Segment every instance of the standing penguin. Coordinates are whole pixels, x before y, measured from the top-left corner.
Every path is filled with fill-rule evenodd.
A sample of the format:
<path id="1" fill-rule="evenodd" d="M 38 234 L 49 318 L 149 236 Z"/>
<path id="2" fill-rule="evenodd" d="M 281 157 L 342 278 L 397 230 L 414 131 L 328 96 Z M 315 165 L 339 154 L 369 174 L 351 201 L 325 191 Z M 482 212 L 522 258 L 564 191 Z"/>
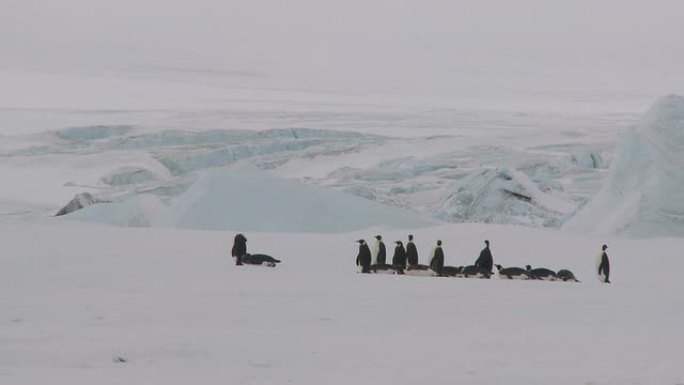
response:
<path id="1" fill-rule="evenodd" d="M 610 283 L 609 277 L 610 273 L 610 265 L 608 257 L 606 250 L 608 246 L 604 244 L 601 252 L 597 258 L 596 264 L 597 266 L 597 273 L 600 281 L 606 283 Z"/>
<path id="2" fill-rule="evenodd" d="M 386 264 L 386 248 L 381 235 L 375 235 L 376 240 L 372 249 L 372 258 L 375 264 L 382 265 Z"/>
<path id="3" fill-rule="evenodd" d="M 442 276 L 442 271 L 444 267 L 444 254 L 441 246 L 443 241 L 438 240 L 436 245 L 431 252 L 431 257 L 429 261 L 429 266 L 438 276 Z"/>
<path id="4" fill-rule="evenodd" d="M 238 233 L 234 238 L 234 243 L 231 252 L 232 257 L 235 258 L 236 265 L 243 265 L 243 259 L 247 252 L 247 248 L 246 244 L 247 240 L 245 236 L 241 233 Z"/>
<path id="5" fill-rule="evenodd" d="M 413 241 L 413 235 L 410 234 L 408 237 L 408 242 L 406 245 L 406 253 L 407 261 L 409 266 L 414 266 L 418 265 L 418 252 L 416 247 Z"/>
<path id="6" fill-rule="evenodd" d="M 370 273 L 371 261 L 371 253 L 369 247 L 363 239 L 357 241 L 359 244 L 359 251 L 356 260 L 356 265 L 361 267 L 361 273 Z"/>
<path id="7" fill-rule="evenodd" d="M 406 255 L 406 251 L 401 241 L 395 241 L 396 245 L 394 251 L 392 262 L 392 265 L 398 270 L 402 270 L 406 269 L 407 264 Z"/>
<path id="8" fill-rule="evenodd" d="M 482 250 L 479 256 L 474 265 L 478 267 L 482 268 L 491 273 L 494 265 L 493 262 L 493 258 L 490 250 L 489 241 L 485 240 L 486 247 Z"/>

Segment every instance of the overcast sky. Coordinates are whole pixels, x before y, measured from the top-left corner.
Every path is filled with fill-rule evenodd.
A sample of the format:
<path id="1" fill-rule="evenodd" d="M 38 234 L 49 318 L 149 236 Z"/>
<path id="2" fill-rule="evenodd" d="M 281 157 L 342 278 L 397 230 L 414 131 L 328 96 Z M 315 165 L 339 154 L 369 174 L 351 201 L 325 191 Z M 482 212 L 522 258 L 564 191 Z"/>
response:
<path id="1" fill-rule="evenodd" d="M 618 73 L 663 80 L 682 74 L 684 67 L 684 1 L 576 0 L 422 0 L 418 1 L 384 0 L 281 0 L 108 0 L 0 0 L 0 66 L 63 67 L 184 67 L 256 72 L 274 76 L 296 76 L 315 74 L 321 79 L 372 79 L 431 78 L 432 82 L 451 73 L 481 76 L 522 78 L 540 73 L 609 74 Z"/>

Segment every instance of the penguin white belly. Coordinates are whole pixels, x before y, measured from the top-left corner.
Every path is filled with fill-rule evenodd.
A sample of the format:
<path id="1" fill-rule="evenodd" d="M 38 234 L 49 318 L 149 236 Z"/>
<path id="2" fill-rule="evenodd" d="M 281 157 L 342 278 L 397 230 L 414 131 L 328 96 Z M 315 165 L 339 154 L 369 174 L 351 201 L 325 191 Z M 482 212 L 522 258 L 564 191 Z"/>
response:
<path id="1" fill-rule="evenodd" d="M 380 270 L 375 273 L 380 274 L 393 275 L 397 273 L 393 270 Z"/>
<path id="2" fill-rule="evenodd" d="M 376 241 L 373 245 L 371 249 L 371 264 L 373 265 L 377 264 L 377 258 L 379 251 L 379 243 Z"/>
<path id="3" fill-rule="evenodd" d="M 409 270 L 405 270 L 405 274 L 411 276 L 415 276 L 434 277 L 438 275 L 434 272 L 435 271 L 429 269 L 425 270 L 420 269 L 413 269 Z"/>
<path id="4" fill-rule="evenodd" d="M 515 275 L 511 276 L 511 279 L 514 280 L 524 280 L 528 279 L 528 277 L 523 275 Z"/>
<path id="5" fill-rule="evenodd" d="M 381 274 L 392 275 L 396 274 L 396 270 L 392 269 L 374 269 L 376 270 L 371 269 L 371 272 L 375 274 Z"/>
<path id="6" fill-rule="evenodd" d="M 275 263 L 268 261 L 262 261 L 258 263 L 254 263 L 244 262 L 245 267 L 246 266 L 267 267 L 275 267 L 276 265 Z"/>
<path id="7" fill-rule="evenodd" d="M 468 274 L 467 276 L 464 274 L 460 276 L 470 278 L 475 278 L 480 279 L 485 277 L 485 275 L 481 273 L 478 273 L 474 274 Z"/>
<path id="8" fill-rule="evenodd" d="M 555 281 L 560 280 L 553 276 L 544 276 L 546 277 L 542 277 L 538 278 L 541 280 L 548 281 Z"/>
<path id="9" fill-rule="evenodd" d="M 531 278 L 528 276 L 523 274 L 513 275 L 499 274 L 499 278 L 502 279 L 521 280 L 528 280 Z"/>

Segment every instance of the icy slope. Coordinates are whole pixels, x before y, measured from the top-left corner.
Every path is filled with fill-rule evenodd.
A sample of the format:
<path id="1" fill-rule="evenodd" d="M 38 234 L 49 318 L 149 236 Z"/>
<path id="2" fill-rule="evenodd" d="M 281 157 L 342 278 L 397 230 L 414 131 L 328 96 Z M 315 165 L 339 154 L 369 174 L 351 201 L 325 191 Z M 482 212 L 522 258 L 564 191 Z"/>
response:
<path id="1" fill-rule="evenodd" d="M 605 234 L 615 233 L 631 236 L 684 236 L 684 174 L 682 170 L 684 166 L 684 98 L 676 95 L 669 95 L 658 101 L 646 114 L 636 127 L 624 134 L 617 148 L 612 172 L 604 187 L 572 218 L 563 227 L 564 229 Z"/>
<path id="2" fill-rule="evenodd" d="M 277 255 L 284 262 L 275 269 L 234 266 L 228 255 L 234 233 L 159 229 L 127 229 L 75 223 L 54 225 L 0 225 L 3 241 L 0 268 L 0 383 L 11 385 L 219 384 L 378 385 L 450 384 L 571 385 L 677 384 L 684 382 L 680 351 L 684 345 L 681 267 L 683 239 L 610 241 L 613 285 L 601 285 L 592 273 L 594 256 L 603 240 L 535 229 L 467 224 L 412 230 L 423 259 L 436 239 L 443 239 L 446 264 L 459 265 L 475 259 L 485 238 L 491 240 L 495 262 L 508 266 L 529 264 L 557 269 L 570 268 L 583 282 L 573 283 L 451 279 L 398 276 L 372 276 L 355 274 L 356 239 L 376 235 L 371 231 L 342 234 L 287 234 L 247 233 L 249 250 Z M 405 238 L 408 230 L 381 232 L 387 241 Z M 652 264 L 669 267 L 665 269 L 644 268 L 644 257 Z"/>
<path id="3" fill-rule="evenodd" d="M 525 173 L 511 169 L 486 169 L 471 174 L 456 183 L 436 210 L 435 215 L 450 222 L 479 222 L 517 224 L 539 227 L 557 227 L 556 223 L 559 216 L 567 214 L 575 208 L 575 203 L 557 196 L 552 193 L 543 192 Z"/>
<path id="4" fill-rule="evenodd" d="M 221 230 L 291 232 L 337 232 L 357 230 L 375 226 L 398 228 L 421 227 L 434 222 L 419 215 L 351 195 L 274 177 L 263 171 L 245 168 L 223 168 L 205 172 L 191 188 L 179 197 L 153 225 L 164 227 Z"/>

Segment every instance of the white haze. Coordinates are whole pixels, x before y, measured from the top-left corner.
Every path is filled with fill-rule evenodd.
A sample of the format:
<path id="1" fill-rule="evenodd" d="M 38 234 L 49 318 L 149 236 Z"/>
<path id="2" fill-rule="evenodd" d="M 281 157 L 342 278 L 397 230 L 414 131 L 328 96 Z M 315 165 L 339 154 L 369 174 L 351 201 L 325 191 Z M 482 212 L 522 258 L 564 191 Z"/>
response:
<path id="1" fill-rule="evenodd" d="M 5 0 L 0 5 L 0 68 L 27 69 L 89 73 L 106 70 L 147 71 L 163 70 L 208 71 L 230 77 L 255 77 L 269 85 L 366 93 L 372 92 L 433 95 L 504 94 L 511 97 L 522 93 L 561 93 L 576 98 L 598 96 L 607 100 L 619 94 L 642 97 L 641 110 L 657 96 L 681 90 L 684 80 L 684 50 L 679 41 L 684 32 L 680 17 L 684 6 L 678 1 L 578 1 L 570 2 L 531 0 L 517 1 L 322 1 L 306 0 L 282 1 L 130 1 L 27 1 Z"/>

